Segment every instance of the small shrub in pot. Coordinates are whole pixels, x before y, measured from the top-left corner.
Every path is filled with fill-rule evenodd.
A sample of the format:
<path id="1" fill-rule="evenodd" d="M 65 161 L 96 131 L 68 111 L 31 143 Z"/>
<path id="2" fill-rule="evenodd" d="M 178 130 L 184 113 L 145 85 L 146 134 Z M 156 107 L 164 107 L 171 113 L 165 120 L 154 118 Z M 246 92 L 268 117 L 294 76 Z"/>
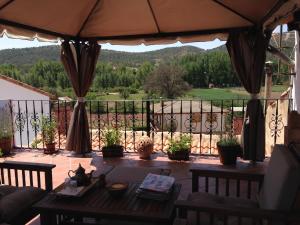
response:
<path id="1" fill-rule="evenodd" d="M 41 121 L 42 140 L 44 143 L 46 147 L 44 150 L 44 153 L 47 154 L 52 154 L 56 152 L 55 145 L 55 140 L 56 124 L 55 120 L 52 119 L 46 116 L 42 116 Z"/>
<path id="2" fill-rule="evenodd" d="M 104 142 L 105 146 L 103 148 L 102 146 L 102 151 L 103 157 L 122 157 L 123 155 L 124 148 L 123 147 L 120 143 L 121 143 L 121 132 L 117 128 L 109 127 L 105 129 L 103 133 Z"/>
<path id="3" fill-rule="evenodd" d="M 9 155 L 12 149 L 13 145 L 13 134 L 12 130 L 8 129 L 0 129 L 0 146 L 2 154 L 3 155 Z"/>
<path id="4" fill-rule="evenodd" d="M 241 151 L 241 147 L 237 138 L 237 137 L 230 135 L 226 135 L 222 137 L 221 137 L 219 141 L 217 143 L 217 147 L 220 159 L 220 162 L 225 165 L 232 165 L 236 164 L 237 156 L 240 155 Z"/>
<path id="5" fill-rule="evenodd" d="M 167 154 L 168 152 L 168 158 L 172 160 L 189 160 L 189 156 L 191 145 L 192 140 L 191 136 L 187 135 L 181 135 L 179 139 L 177 139 L 171 140 L 169 148 Z"/>
<path id="6" fill-rule="evenodd" d="M 2 155 L 9 155 L 13 147 L 13 134 L 12 117 L 10 112 L 9 107 L 3 107 L 5 108 L 1 108 L 0 115 L 0 147 L 2 151 Z"/>

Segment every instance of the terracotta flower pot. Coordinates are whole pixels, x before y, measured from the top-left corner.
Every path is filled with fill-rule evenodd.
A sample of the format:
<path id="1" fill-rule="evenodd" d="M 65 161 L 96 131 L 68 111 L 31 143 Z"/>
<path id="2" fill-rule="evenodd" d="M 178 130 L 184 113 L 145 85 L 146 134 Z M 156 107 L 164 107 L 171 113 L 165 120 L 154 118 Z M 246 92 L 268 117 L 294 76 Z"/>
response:
<path id="1" fill-rule="evenodd" d="M 139 154 L 139 158 L 142 159 L 151 159 L 151 155 L 153 151 L 153 144 L 146 144 L 148 145 L 144 145 L 139 148 L 137 148 L 137 150 Z"/>
<path id="2" fill-rule="evenodd" d="M 189 159 L 189 150 L 183 149 L 185 150 L 181 150 L 173 152 L 169 152 L 169 151 L 167 152 L 168 156 L 169 159 L 174 160 L 181 160 L 188 161 Z"/>
<path id="3" fill-rule="evenodd" d="M 102 147 L 102 151 L 103 157 L 123 157 L 124 147 L 120 145 L 114 145 L 110 146 L 106 146 Z"/>
<path id="4" fill-rule="evenodd" d="M 140 160 L 141 159 L 151 159 L 151 154 L 152 154 L 154 149 L 154 145 L 152 139 L 147 136 L 143 136 L 136 145 L 137 152 L 138 152 Z"/>
<path id="5" fill-rule="evenodd" d="M 56 152 L 55 145 L 55 143 L 46 143 L 45 146 L 46 144 L 46 148 L 44 150 L 44 154 L 52 154 Z"/>
<path id="6" fill-rule="evenodd" d="M 220 159 L 220 162 L 224 165 L 235 165 L 236 163 L 237 157 L 240 153 L 241 149 L 240 145 L 224 146 L 222 146 L 217 143 L 217 147 Z"/>
<path id="7" fill-rule="evenodd" d="M 0 139 L 0 147 L 2 151 L 3 154 L 5 155 L 9 155 L 12 149 L 12 137 L 8 137 Z"/>

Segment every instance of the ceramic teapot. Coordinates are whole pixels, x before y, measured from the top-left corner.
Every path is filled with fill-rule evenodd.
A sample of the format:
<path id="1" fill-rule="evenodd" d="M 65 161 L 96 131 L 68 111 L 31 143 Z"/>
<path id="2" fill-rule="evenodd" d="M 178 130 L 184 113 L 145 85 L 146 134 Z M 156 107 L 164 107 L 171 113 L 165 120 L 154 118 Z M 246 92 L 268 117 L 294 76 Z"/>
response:
<path id="1" fill-rule="evenodd" d="M 69 176 L 71 180 L 75 180 L 77 182 L 77 186 L 82 186 L 89 185 L 91 181 L 93 171 L 90 172 L 92 173 L 87 174 L 85 173 L 85 169 L 79 163 L 79 166 L 75 171 L 71 170 L 69 170 L 68 175 Z M 72 176 L 70 175 L 70 173 L 74 173 L 76 175 Z"/>

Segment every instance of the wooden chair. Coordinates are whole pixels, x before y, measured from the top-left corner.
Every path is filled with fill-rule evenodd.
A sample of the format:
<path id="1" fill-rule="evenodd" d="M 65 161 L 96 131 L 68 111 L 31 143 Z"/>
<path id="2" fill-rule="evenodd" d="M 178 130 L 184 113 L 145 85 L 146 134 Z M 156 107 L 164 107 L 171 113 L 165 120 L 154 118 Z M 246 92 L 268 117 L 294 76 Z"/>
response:
<path id="1" fill-rule="evenodd" d="M 51 164 L 34 163 L 10 161 L 6 161 L 1 163 L 0 164 L 0 180 L 1 184 L 0 189 L 0 223 L 7 223 L 13 225 L 23 225 L 39 214 L 32 209 L 32 205 L 43 197 L 53 189 L 52 178 L 52 169 L 56 166 Z"/>
<path id="2" fill-rule="evenodd" d="M 296 111 L 290 111 L 288 115 L 288 122 L 287 126 L 284 127 L 284 144 L 287 145 L 291 143 L 300 143 L 300 114 Z"/>
<path id="3" fill-rule="evenodd" d="M 192 191 L 187 200 L 178 200 L 176 203 L 178 214 L 174 224 L 222 224 L 226 225 L 241 224 L 300 224 L 299 198 L 300 176 L 300 152 L 298 147 L 292 146 L 288 148 L 282 145 L 276 145 L 265 174 L 247 170 L 243 171 L 236 170 L 196 169 L 191 170 L 192 174 Z M 204 179 L 204 186 L 199 185 L 200 179 Z M 197 192 L 202 188 L 205 192 Z M 260 191 L 255 195 L 254 190 Z M 213 189 L 209 188 L 213 185 Z"/>

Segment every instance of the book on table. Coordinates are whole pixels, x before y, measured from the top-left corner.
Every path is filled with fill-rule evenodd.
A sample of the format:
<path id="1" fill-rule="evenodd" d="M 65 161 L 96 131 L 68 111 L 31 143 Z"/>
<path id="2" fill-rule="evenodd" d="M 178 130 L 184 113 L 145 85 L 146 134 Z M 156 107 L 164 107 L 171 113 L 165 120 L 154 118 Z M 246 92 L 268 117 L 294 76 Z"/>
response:
<path id="1" fill-rule="evenodd" d="M 169 199 L 173 186 L 175 182 L 175 178 L 170 176 L 160 175 L 149 173 L 145 178 L 142 183 L 139 187 L 137 191 L 137 196 L 141 198 L 148 199 L 163 201 Z"/>

